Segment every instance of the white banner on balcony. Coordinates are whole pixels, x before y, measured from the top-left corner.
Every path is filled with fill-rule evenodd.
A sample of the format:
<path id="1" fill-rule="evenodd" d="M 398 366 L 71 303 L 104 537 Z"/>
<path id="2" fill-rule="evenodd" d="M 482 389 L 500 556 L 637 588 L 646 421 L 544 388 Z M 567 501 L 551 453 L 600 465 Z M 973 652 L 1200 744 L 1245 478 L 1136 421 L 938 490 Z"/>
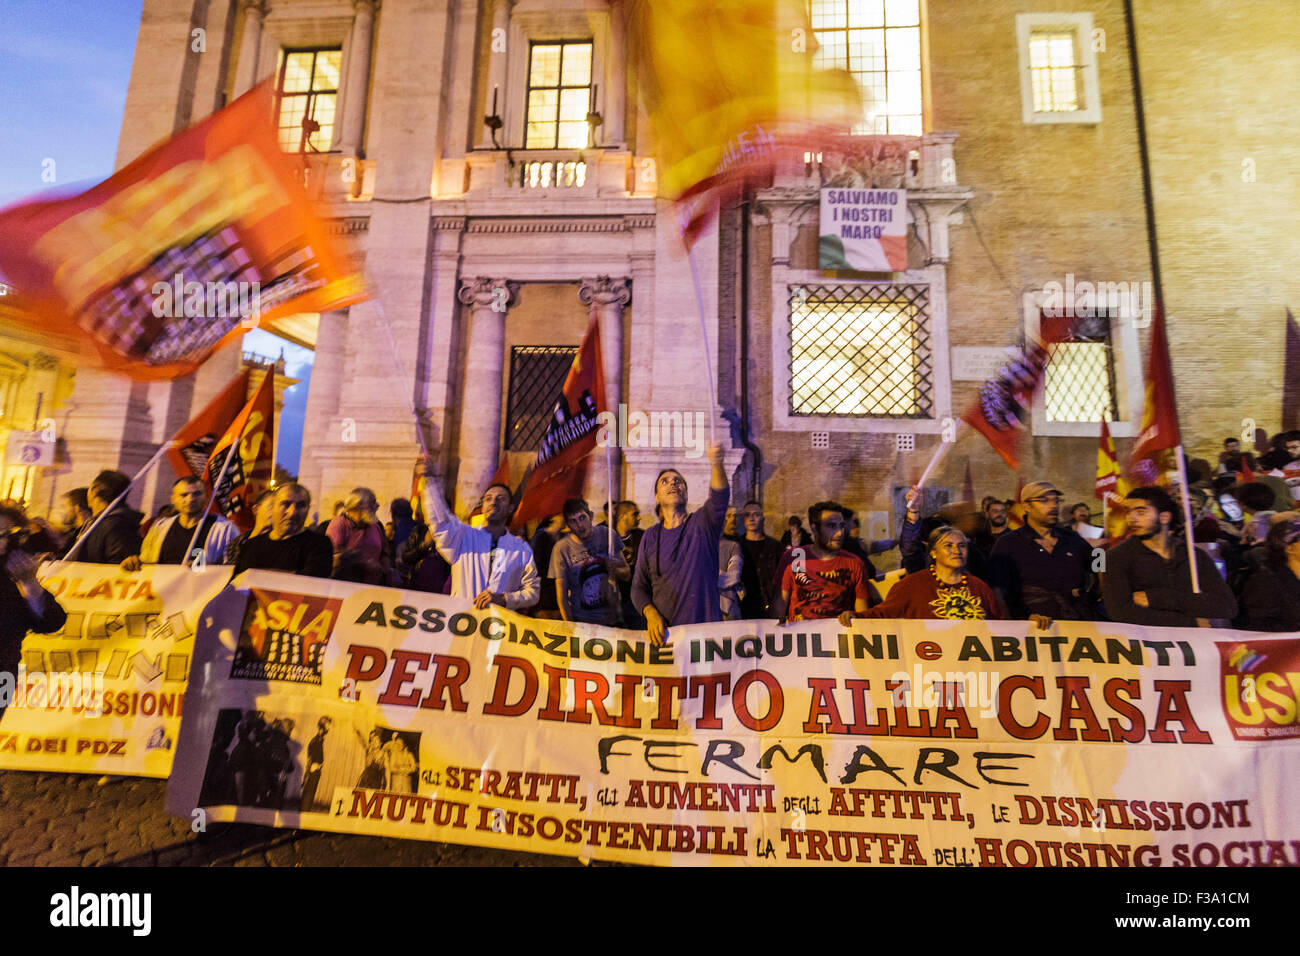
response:
<path id="1" fill-rule="evenodd" d="M 821 270 L 844 270 L 882 272 L 904 272 L 907 267 L 907 193 L 900 189 L 853 189 L 832 187 L 821 189 L 819 263 Z"/>

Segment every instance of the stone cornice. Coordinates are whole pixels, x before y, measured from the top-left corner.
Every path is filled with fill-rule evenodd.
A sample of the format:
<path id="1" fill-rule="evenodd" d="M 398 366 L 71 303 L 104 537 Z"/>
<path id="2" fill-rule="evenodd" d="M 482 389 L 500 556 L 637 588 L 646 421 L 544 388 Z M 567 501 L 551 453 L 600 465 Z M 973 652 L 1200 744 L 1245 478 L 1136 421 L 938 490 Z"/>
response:
<path id="1" fill-rule="evenodd" d="M 435 217 L 435 229 L 452 229 L 463 228 L 471 234 L 488 234 L 625 233 L 640 229 L 653 229 L 656 221 L 655 215 L 625 215 L 614 217 L 568 218 L 509 218 L 499 217 L 487 218 Z"/>

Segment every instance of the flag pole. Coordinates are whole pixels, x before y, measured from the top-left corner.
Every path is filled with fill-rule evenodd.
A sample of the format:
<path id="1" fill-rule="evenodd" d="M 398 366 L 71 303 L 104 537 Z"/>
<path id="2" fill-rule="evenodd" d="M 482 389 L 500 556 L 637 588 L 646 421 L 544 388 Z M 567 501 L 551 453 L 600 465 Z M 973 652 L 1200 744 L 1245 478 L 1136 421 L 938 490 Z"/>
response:
<path id="1" fill-rule="evenodd" d="M 690 264 L 698 315 L 700 320 L 701 334 L 704 347 L 705 367 L 708 380 L 709 392 L 709 412 L 708 417 L 710 436 L 710 446 L 716 442 L 715 429 L 715 409 L 716 405 L 714 380 L 707 328 L 704 311 L 703 297 L 694 253 L 693 246 L 688 246 L 688 257 Z"/>
<path id="2" fill-rule="evenodd" d="M 1196 557 L 1196 552 L 1194 540 L 1194 528 L 1193 524 L 1184 450 L 1183 446 L 1180 442 L 1176 447 L 1180 486 L 1182 494 L 1188 556 L 1192 587 L 1195 594 L 1201 594 Z"/>
<path id="3" fill-rule="evenodd" d="M 208 515 L 217 495 L 217 491 L 226 476 L 233 458 L 234 453 L 239 443 L 238 436 L 231 444 L 225 457 L 221 471 L 214 481 L 212 491 L 199 518 L 186 550 L 182 565 L 186 567 L 190 566 L 195 546 L 205 520 Z"/>
<path id="4" fill-rule="evenodd" d="M 397 349 L 388 318 L 382 304 L 382 300 L 377 295 L 372 301 L 380 320 L 380 325 L 383 330 L 395 364 L 402 379 L 410 382 L 412 391 L 408 398 L 409 406 L 416 429 L 418 442 L 422 453 L 425 458 L 429 458 L 429 450 L 420 421 L 413 396 L 414 380 L 414 374 L 407 378 L 405 365 Z"/>
<path id="5" fill-rule="evenodd" d="M 62 560 L 71 562 L 76 552 L 94 529 L 114 508 L 124 500 L 136 483 L 141 478 L 158 463 L 173 443 L 170 440 L 161 444 L 159 448 L 131 480 L 121 494 L 116 497 L 91 523 L 73 544 Z"/>
<path id="6" fill-rule="evenodd" d="M 957 418 L 954 422 L 953 441 L 941 440 L 923 474 L 914 486 L 918 489 L 923 488 L 934 470 L 955 442 L 957 431 L 961 427 L 962 420 Z"/>
<path id="7" fill-rule="evenodd" d="M 607 522 L 608 556 L 612 557 L 614 537 L 615 511 L 613 501 L 613 466 L 612 445 L 606 442 L 607 486 Z"/>

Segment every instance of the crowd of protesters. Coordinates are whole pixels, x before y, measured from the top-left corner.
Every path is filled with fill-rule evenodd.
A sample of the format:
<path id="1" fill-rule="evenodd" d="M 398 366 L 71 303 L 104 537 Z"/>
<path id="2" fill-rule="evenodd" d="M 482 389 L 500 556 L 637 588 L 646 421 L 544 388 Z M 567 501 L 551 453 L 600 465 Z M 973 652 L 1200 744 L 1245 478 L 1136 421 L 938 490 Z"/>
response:
<path id="1" fill-rule="evenodd" d="M 1058 620 L 1096 620 L 1159 626 L 1212 626 L 1274 631 L 1300 631 L 1300 431 L 1276 435 L 1270 451 L 1256 458 L 1229 438 L 1217 463 L 1194 459 L 1188 466 L 1194 548 L 1187 547 L 1183 504 L 1157 485 L 1133 488 L 1120 504 L 1124 521 L 1093 523 L 1094 509 L 1085 502 L 1068 506 L 1050 480 L 1028 481 L 1011 500 L 988 496 L 979 503 L 957 502 L 922 515 L 920 490 L 906 492 L 897 538 L 864 542 L 856 514 L 835 500 L 820 500 L 787 521 L 781 540 L 768 536 L 761 502 L 732 506 L 720 446 L 709 447 L 710 481 L 701 503 L 691 510 L 686 478 L 674 468 L 664 469 L 655 481 L 654 524 L 641 528 L 641 508 L 630 500 L 602 506 L 598 517 L 582 498 L 571 498 L 527 540 L 510 532 L 511 489 L 494 483 L 481 494 L 478 523 L 465 523 L 453 513 L 427 460 L 416 463 L 425 488 L 422 502 L 395 499 L 384 523 L 375 492 L 360 486 L 334 505 L 332 517 L 311 525 L 312 494 L 297 482 L 282 483 L 252 502 L 252 530 L 241 534 L 233 523 L 212 513 L 205 483 L 189 477 L 174 482 L 170 504 L 150 521 L 122 502 L 104 514 L 130 483 L 122 472 L 102 471 L 88 487 L 63 494 L 51 521 L 30 519 L 11 503 L 0 506 L 0 525 L 28 533 L 27 550 L 137 571 L 145 564 L 201 563 L 342 579 L 464 597 L 480 609 L 495 605 L 541 617 L 644 630 L 653 643 L 663 643 L 676 626 L 733 619 L 837 620 L 846 626 L 855 618 L 1014 619 L 1045 629 Z M 25 624 L 48 627 L 52 624 L 20 558 L 14 595 L 0 594 L 9 605 L 26 607 Z M 899 572 L 878 573 L 871 556 L 896 551 Z M 1198 588 L 1193 587 L 1190 556 L 1194 555 Z"/>

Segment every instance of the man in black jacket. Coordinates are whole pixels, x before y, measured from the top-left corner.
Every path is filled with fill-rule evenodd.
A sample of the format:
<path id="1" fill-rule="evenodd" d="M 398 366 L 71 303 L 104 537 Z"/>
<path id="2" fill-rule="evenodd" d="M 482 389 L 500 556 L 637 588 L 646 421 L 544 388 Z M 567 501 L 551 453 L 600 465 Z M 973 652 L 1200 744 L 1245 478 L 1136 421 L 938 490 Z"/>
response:
<path id="1" fill-rule="evenodd" d="M 1181 537 L 1181 512 L 1170 496 L 1160 487 L 1139 487 L 1125 497 L 1126 518 L 1131 537 L 1108 552 L 1102 586 L 1106 613 L 1115 622 L 1154 626 L 1184 627 L 1213 626 L 1211 621 L 1232 619 L 1237 613 L 1237 602 L 1209 556 L 1194 548 L 1200 593 L 1193 592 L 1185 538 Z"/>
<path id="2" fill-rule="evenodd" d="M 70 551 L 70 560 L 82 562 L 119 565 L 127 558 L 140 553 L 142 542 L 140 527 L 143 515 L 132 509 L 123 501 L 86 532 Z M 95 520 L 129 487 L 130 479 L 120 471 L 104 470 L 99 473 L 89 487 L 87 498 Z"/>
<path id="3" fill-rule="evenodd" d="M 22 513 L 10 507 L 0 507 L 0 718 L 11 701 L 10 695 L 16 690 L 22 642 L 28 632 L 52 633 L 62 628 L 66 620 L 66 614 L 55 598 L 40 585 L 35 576 L 37 562 L 30 553 L 12 548 L 10 532 L 19 531 L 27 524 Z"/>

